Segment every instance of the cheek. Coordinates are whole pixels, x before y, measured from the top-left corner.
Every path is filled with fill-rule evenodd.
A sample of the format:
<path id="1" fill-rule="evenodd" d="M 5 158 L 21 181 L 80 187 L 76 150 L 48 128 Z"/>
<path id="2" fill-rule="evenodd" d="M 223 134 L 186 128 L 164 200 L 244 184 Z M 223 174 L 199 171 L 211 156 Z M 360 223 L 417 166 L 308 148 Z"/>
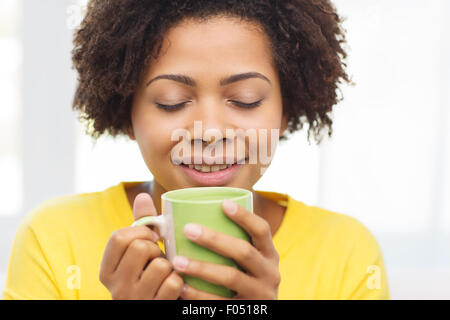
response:
<path id="1" fill-rule="evenodd" d="M 157 113 L 151 113 L 151 110 L 143 108 L 137 108 L 133 111 L 132 118 L 134 135 L 144 158 L 146 162 L 149 162 L 151 157 L 153 159 L 159 156 L 166 154 L 167 149 L 170 149 L 170 141 L 172 130 L 169 126 L 167 121 L 157 116 Z"/>
<path id="2" fill-rule="evenodd" d="M 279 109 L 272 106 L 272 108 L 265 110 L 251 120 L 247 125 L 247 132 L 251 132 L 252 134 L 247 136 L 247 140 L 249 151 L 249 155 L 251 163 L 263 166 L 270 164 L 278 145 L 281 128 L 282 113 L 281 106 Z"/>
<path id="3" fill-rule="evenodd" d="M 251 115 L 245 117 L 245 121 L 241 123 L 244 127 L 242 128 L 259 130 L 260 129 L 268 129 L 270 132 L 270 129 L 280 129 L 281 125 L 282 113 L 282 104 L 281 99 L 278 94 L 272 94 L 268 100 L 262 105 L 249 114 Z"/>

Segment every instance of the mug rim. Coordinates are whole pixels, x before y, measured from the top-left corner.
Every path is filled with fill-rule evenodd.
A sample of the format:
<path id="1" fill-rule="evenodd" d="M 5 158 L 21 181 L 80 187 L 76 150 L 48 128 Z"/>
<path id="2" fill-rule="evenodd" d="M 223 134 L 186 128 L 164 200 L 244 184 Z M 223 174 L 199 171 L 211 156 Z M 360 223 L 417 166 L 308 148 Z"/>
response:
<path id="1" fill-rule="evenodd" d="M 168 191 L 161 195 L 161 199 L 167 201 L 175 203 L 187 203 L 191 204 L 198 203 L 222 203 L 224 199 L 228 199 L 234 201 L 240 200 L 252 195 L 251 191 L 243 188 L 231 187 L 221 187 L 217 186 L 217 187 L 200 187 L 184 188 Z M 172 198 L 171 195 L 190 191 L 194 192 L 203 190 L 207 188 L 213 191 L 217 190 L 218 191 L 227 191 L 236 192 L 236 196 L 229 197 L 219 200 L 185 200 Z"/>

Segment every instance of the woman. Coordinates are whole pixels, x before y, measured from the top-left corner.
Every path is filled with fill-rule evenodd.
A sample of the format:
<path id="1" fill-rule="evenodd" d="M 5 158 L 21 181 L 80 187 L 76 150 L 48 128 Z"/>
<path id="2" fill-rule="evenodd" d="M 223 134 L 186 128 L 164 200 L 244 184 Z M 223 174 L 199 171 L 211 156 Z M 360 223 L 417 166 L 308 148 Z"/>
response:
<path id="1" fill-rule="evenodd" d="M 144 161 L 154 177 L 153 181 L 124 182 L 100 192 L 60 197 L 46 202 L 29 214 L 20 226 L 12 251 L 4 299 L 223 299 L 183 284 L 182 273 L 190 274 L 227 287 L 236 292 L 235 299 L 389 299 L 389 294 L 382 254 L 376 239 L 360 222 L 350 216 L 307 205 L 285 194 L 252 190 L 264 172 L 262 162 L 248 163 L 251 146 L 249 138 L 244 138 L 245 159 L 233 158 L 234 166 L 225 169 L 221 164 L 207 165 L 201 154 L 199 165 L 174 163 L 172 151 L 179 143 L 171 138 L 180 128 L 191 135 L 185 142 L 190 149 L 197 141 L 204 147 L 212 143 L 205 135 L 205 130 L 214 129 L 225 136 L 226 129 L 267 130 L 272 134 L 266 141 L 272 141 L 274 129 L 277 139 L 286 140 L 286 130 L 292 133 L 307 124 L 319 143 L 321 130 L 328 127 L 330 136 L 332 122 L 328 114 L 338 101 L 336 90 L 340 81 L 349 81 L 345 69 L 344 36 L 336 10 L 328 0 L 256 1 L 172 1 L 90 1 L 86 16 L 74 38 L 73 62 L 80 78 L 73 105 L 89 123 L 88 133 L 95 137 L 107 133 L 114 136 L 124 134 L 138 143 Z M 252 244 L 217 233 L 201 226 L 185 231 L 186 236 L 199 244 L 236 260 L 244 271 L 180 257 L 172 264 L 165 258 L 164 247 L 156 231 L 144 226 L 129 227 L 135 219 L 161 212 L 160 195 L 169 190 L 210 185 L 213 180 L 216 185 L 244 188 L 253 191 L 254 214 L 230 203 L 223 205 L 224 212 L 250 233 Z M 213 142 L 224 145 L 237 140 L 228 137 Z M 269 147 L 261 140 L 256 140 L 257 147 Z M 195 128 L 196 120 L 202 124 L 200 131 Z"/>

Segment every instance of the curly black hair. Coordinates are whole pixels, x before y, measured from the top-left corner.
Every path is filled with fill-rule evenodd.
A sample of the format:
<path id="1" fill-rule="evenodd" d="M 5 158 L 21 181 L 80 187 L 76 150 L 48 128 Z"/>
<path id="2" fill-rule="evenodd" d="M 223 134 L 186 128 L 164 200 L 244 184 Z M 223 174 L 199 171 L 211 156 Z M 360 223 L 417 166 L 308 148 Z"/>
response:
<path id="1" fill-rule="evenodd" d="M 204 21 L 215 16 L 231 16 L 255 23 L 268 35 L 273 55 L 273 59 L 279 75 L 284 115 L 288 116 L 288 133 L 303 129 L 303 124 L 308 123 L 308 142 L 312 131 L 318 145 L 322 139 L 321 129 L 328 127 L 328 136 L 332 136 L 332 120 L 329 114 L 342 97 L 338 97 L 339 85 L 343 80 L 351 84 L 346 72 L 345 31 L 342 26 L 342 20 L 330 0 L 245 0 L 91 0 L 88 5 L 86 15 L 81 24 L 74 32 L 72 60 L 79 77 L 72 108 L 80 112 L 80 120 L 87 120 L 87 133 L 96 139 L 105 132 L 113 136 L 126 133 L 131 126 L 131 108 L 134 94 L 152 56 L 157 59 L 165 32 L 187 18 Z M 284 133 L 280 140 L 288 139 Z"/>

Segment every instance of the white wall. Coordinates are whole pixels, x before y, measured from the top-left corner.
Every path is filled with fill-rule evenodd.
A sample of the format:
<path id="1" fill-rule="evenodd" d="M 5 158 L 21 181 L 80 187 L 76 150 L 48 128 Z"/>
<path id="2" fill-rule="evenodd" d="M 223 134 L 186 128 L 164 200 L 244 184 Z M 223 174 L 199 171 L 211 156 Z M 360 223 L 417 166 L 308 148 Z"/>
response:
<path id="1" fill-rule="evenodd" d="M 20 168 L 12 181 L 2 179 L 2 186 L 19 186 L 21 204 L 11 212 L 0 215 L 0 275 L 6 273 L 9 253 L 18 224 L 25 213 L 42 201 L 51 197 L 74 192 L 75 144 L 75 118 L 70 108 L 75 82 L 75 75 L 70 66 L 71 31 L 67 26 L 67 8 L 73 2 L 69 0 L 42 0 L 38 1 L 28 0 L 19 1 L 13 0 L 2 0 L 2 5 L 17 5 L 21 9 L 20 18 L 21 23 L 16 36 L 20 43 L 21 61 L 20 66 L 17 70 L 19 80 L 16 88 L 20 93 L 20 98 L 12 101 L 15 108 L 20 107 L 20 113 L 8 120 L 16 124 L 16 137 L 14 157 L 19 158 L 10 166 Z M 6 203 L 12 197 L 7 193 L 3 193 L 1 201 Z M 11 108 L 7 101 L 1 100 L 2 110 Z M 0 141 L 6 141 L 7 137 L 1 136 Z"/>

